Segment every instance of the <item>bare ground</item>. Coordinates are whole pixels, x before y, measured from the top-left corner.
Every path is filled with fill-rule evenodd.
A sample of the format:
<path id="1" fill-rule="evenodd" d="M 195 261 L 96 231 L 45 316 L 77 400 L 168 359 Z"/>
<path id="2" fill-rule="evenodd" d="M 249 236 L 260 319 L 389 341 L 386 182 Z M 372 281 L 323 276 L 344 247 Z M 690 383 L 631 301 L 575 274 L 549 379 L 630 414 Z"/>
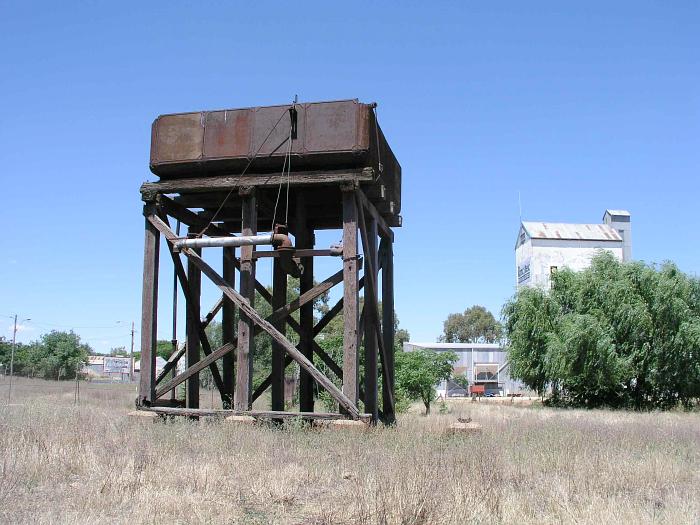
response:
<path id="1" fill-rule="evenodd" d="M 6 406 L 6 382 L 0 385 L 0 523 L 284 523 L 346 524 L 355 523 L 409 524 L 516 523 L 700 523 L 700 413 L 641 413 L 567 410 L 461 402 L 450 403 L 450 414 L 403 415 L 395 429 L 378 428 L 367 432 L 289 428 L 243 427 L 217 422 L 154 422 L 128 418 L 136 391 L 129 385 L 82 384 L 80 405 L 74 405 L 73 384 L 21 379 L 15 383 L 12 405 Z M 481 435 L 448 437 L 443 430 L 459 416 L 469 416 L 484 425 Z"/>

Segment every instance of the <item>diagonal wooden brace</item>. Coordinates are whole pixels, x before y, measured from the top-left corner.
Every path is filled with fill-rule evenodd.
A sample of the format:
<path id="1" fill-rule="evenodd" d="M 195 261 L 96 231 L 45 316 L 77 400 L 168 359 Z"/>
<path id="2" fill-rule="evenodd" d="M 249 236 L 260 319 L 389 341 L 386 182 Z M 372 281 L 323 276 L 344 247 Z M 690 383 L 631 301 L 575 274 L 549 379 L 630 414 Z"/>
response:
<path id="1" fill-rule="evenodd" d="M 194 364 L 186 370 L 174 378 L 167 382 L 156 391 L 156 398 L 160 397 L 186 380 L 193 375 L 199 372 L 236 348 L 232 343 L 228 343 L 211 353 L 203 359 Z"/>
<path id="2" fill-rule="evenodd" d="M 198 255 L 192 250 L 186 248 L 180 251 L 197 267 L 246 315 L 266 332 L 305 370 L 350 414 L 355 419 L 360 419 L 360 414 L 356 406 L 334 385 L 332 381 L 323 374 L 281 333 L 271 324 L 267 321 L 237 292 L 210 266 Z M 157 217 L 151 216 L 148 219 L 154 227 L 160 231 L 169 242 L 174 242 L 177 237 L 167 224 Z"/>
<path id="3" fill-rule="evenodd" d="M 178 350 L 171 355 L 166 364 L 156 378 L 155 383 L 156 387 L 164 378 L 177 364 L 180 358 L 185 354 L 186 350 L 186 344 L 183 344 Z M 156 398 L 158 397 L 156 394 Z"/>

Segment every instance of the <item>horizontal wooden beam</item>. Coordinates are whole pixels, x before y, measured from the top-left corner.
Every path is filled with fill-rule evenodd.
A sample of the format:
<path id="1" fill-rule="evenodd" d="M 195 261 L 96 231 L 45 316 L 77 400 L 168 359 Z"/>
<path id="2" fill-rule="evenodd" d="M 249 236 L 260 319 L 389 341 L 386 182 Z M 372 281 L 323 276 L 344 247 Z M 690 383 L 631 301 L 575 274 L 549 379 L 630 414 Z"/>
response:
<path id="1" fill-rule="evenodd" d="M 205 409 L 162 407 L 138 407 L 138 410 L 146 411 L 166 415 L 189 416 L 211 416 L 216 417 L 239 416 L 249 416 L 260 419 L 300 418 L 325 420 L 350 419 L 348 415 L 336 413 L 312 412 L 263 411 L 255 410 L 246 411 L 221 409 Z M 369 414 L 359 414 L 353 418 L 363 421 L 367 421 L 371 418 Z"/>
<path id="2" fill-rule="evenodd" d="M 215 190 L 231 190 L 243 187 L 277 187 L 281 184 L 288 184 L 292 186 L 307 185 L 336 185 L 347 183 L 373 182 L 374 178 L 374 170 L 370 168 L 331 171 L 327 170 L 293 172 L 288 175 L 283 175 L 279 173 L 268 174 L 225 175 L 206 177 L 176 179 L 142 184 L 141 188 L 142 198 L 147 201 L 152 200 L 159 194 L 199 192 L 207 192 Z"/>

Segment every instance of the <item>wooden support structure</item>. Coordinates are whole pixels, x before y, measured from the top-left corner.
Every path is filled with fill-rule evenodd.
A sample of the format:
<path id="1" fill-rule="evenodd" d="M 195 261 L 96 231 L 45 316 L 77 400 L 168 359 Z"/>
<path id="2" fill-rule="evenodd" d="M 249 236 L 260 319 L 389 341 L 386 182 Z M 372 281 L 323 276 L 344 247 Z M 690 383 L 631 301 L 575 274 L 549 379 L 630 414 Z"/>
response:
<path id="1" fill-rule="evenodd" d="M 142 366 L 137 403 L 138 409 L 188 417 L 245 415 L 274 420 L 297 417 L 312 419 L 345 418 L 391 424 L 395 421 L 394 393 L 393 230 L 397 217 L 386 214 L 381 190 L 366 192 L 361 188 L 376 179 L 373 168 L 327 171 L 293 172 L 289 175 L 249 173 L 244 176 L 188 177 L 143 184 L 145 235 L 141 339 Z M 159 243 L 161 235 L 165 238 L 186 304 L 186 332 L 184 341 L 157 376 L 154 366 L 157 335 Z M 288 230 L 295 236 L 291 254 L 265 247 L 215 248 L 173 250 L 177 238 L 168 221 L 180 220 L 194 236 L 247 236 L 270 231 L 273 219 L 280 223 L 289 216 Z M 260 384 L 252 384 L 256 337 L 265 334 L 272 339 L 271 367 Z M 199 406 L 199 376 L 208 366 L 221 397 L 221 408 L 204 409 Z M 285 412 L 285 370 L 295 362 L 299 372 L 299 406 Z M 332 321 L 342 314 L 342 362 L 339 349 L 327 353 L 315 339 L 333 326 Z M 324 315 L 315 317 L 314 302 L 335 286 L 342 284 L 342 295 Z M 342 229 L 342 247 L 314 246 L 317 229 Z M 206 314 L 200 310 L 202 288 L 210 282 L 217 287 L 222 296 Z M 338 272 L 314 282 L 314 258 L 327 257 L 326 262 L 337 261 Z M 290 261 L 301 268 L 299 297 L 288 299 L 288 274 Z M 326 390 L 338 405 L 338 413 L 322 413 L 315 410 L 319 390 Z M 222 327 L 221 348 L 212 348 L 205 328 L 220 315 Z M 273 266 L 271 280 L 265 284 L 256 278 L 256 261 L 270 260 Z M 269 304 L 272 312 L 265 318 L 257 313 L 256 297 Z M 165 399 L 181 384 L 187 385 L 185 399 Z M 280 184 L 289 184 L 289 197 L 277 200 Z M 186 369 L 174 372 L 182 356 L 186 356 Z M 287 334 L 298 334 L 298 344 L 293 344 Z M 220 271 L 213 269 L 211 260 L 220 261 Z M 264 401 L 271 410 L 256 410 Z M 364 309 L 358 295 L 364 289 Z M 364 372 L 360 379 L 360 361 L 364 361 Z M 261 397 L 269 388 L 270 398 Z"/>
<path id="2" fill-rule="evenodd" d="M 296 238 L 296 246 L 303 249 L 313 249 L 314 241 L 314 234 L 308 223 L 305 198 L 303 193 L 297 194 L 295 226 Z M 313 362 L 314 356 L 312 343 L 313 337 L 312 333 L 313 327 L 313 303 L 308 303 L 301 307 L 299 324 L 300 350 L 306 358 Z M 314 412 L 314 380 L 305 370 L 300 370 L 299 379 L 299 403 L 301 412 Z M 299 280 L 300 284 L 300 292 L 302 296 L 313 288 L 313 257 L 304 257 L 301 261 L 303 270 Z"/>
<path id="3" fill-rule="evenodd" d="M 241 311 L 238 326 L 238 341 L 234 406 L 235 410 L 250 410 L 252 406 L 252 390 L 254 339 L 254 323 L 250 317 Z M 252 256 L 254 250 L 254 246 L 245 246 L 241 248 L 240 277 L 240 293 L 249 305 L 253 306 L 255 297 L 255 263 Z M 242 235 L 255 235 L 257 231 L 257 214 L 254 188 L 242 188 L 240 194 L 242 201 Z"/>
<path id="4" fill-rule="evenodd" d="M 222 398 L 222 406 L 225 410 L 233 408 L 235 368 L 234 367 L 234 356 L 231 352 L 223 356 L 222 363 L 223 384 L 224 390 Z M 225 344 L 232 344 L 236 341 L 235 332 L 235 305 L 223 295 L 220 302 L 222 311 L 222 342 Z M 235 258 L 235 248 L 228 247 L 223 249 L 222 276 L 231 287 L 235 287 L 235 276 L 236 268 L 233 262 Z"/>

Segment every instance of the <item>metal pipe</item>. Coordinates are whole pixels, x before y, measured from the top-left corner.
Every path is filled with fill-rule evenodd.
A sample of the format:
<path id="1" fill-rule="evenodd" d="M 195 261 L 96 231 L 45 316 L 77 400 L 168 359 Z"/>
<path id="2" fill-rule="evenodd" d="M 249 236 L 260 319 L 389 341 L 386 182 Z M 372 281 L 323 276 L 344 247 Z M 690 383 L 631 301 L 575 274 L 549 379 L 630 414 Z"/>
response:
<path id="1" fill-rule="evenodd" d="M 228 237 L 208 237 L 185 239 L 180 239 L 174 243 L 174 249 L 179 250 L 186 248 L 224 247 L 237 247 L 255 245 L 280 245 L 288 241 L 288 236 L 280 234 L 265 234 L 259 235 Z"/>

